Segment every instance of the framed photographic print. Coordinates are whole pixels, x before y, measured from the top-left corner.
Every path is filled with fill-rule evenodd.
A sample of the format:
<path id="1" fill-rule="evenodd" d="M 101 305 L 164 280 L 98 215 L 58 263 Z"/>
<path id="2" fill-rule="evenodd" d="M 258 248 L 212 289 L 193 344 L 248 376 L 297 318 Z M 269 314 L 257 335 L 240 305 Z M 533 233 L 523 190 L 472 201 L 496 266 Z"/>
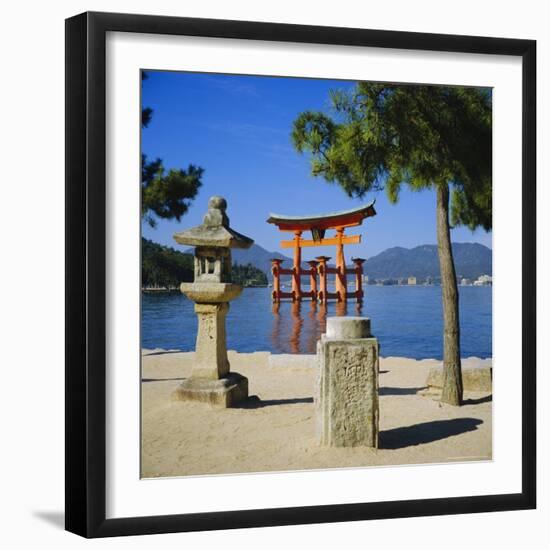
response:
<path id="1" fill-rule="evenodd" d="M 535 89 L 536 45 L 534 41 L 310 26 L 85 12 L 66 21 L 66 529 L 83 536 L 96 537 L 526 509 L 535 508 L 535 347 Z"/>

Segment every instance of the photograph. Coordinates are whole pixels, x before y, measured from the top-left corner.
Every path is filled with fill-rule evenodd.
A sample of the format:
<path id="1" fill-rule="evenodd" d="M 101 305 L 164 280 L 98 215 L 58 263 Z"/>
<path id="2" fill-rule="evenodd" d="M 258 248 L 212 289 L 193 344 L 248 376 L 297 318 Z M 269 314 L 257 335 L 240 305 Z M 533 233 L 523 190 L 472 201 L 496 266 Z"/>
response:
<path id="1" fill-rule="evenodd" d="M 140 338 L 140 479 L 319 470 L 490 461 L 493 457 L 493 88 L 485 87 L 178 71 L 143 67 L 135 86 L 140 86 L 141 182 L 141 211 Z"/>

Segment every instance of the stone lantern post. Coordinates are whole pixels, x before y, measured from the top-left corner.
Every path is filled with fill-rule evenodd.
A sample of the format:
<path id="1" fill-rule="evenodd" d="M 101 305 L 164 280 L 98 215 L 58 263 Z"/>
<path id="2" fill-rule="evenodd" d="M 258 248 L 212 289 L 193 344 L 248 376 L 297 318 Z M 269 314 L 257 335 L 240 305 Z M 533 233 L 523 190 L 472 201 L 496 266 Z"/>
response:
<path id="1" fill-rule="evenodd" d="M 229 302 L 239 296 L 242 290 L 241 286 L 232 282 L 231 275 L 231 248 L 249 248 L 254 241 L 230 228 L 226 213 L 227 203 L 225 199 L 219 196 L 214 196 L 209 199 L 207 212 L 201 225 L 175 234 L 174 238 L 179 244 L 195 246 L 194 283 L 182 283 L 180 289 L 195 305 L 195 311 L 198 317 L 198 329 L 196 343 L 196 360 L 191 377 L 185 380 L 174 392 L 174 399 L 206 402 L 216 406 L 229 407 L 248 396 L 248 380 L 240 374 L 231 371 L 227 355 L 225 318 L 229 308 Z"/>

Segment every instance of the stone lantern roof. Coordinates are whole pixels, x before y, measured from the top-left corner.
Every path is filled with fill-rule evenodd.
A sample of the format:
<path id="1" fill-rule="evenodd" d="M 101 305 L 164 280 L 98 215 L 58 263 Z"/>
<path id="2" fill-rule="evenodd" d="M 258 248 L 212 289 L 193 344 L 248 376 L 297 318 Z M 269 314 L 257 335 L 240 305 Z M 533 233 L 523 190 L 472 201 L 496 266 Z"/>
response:
<path id="1" fill-rule="evenodd" d="M 179 244 L 203 247 L 232 248 L 248 249 L 253 244 L 253 240 L 237 232 L 229 227 L 229 219 L 226 214 L 227 202 L 222 196 L 213 196 L 209 199 L 208 206 L 208 210 L 203 219 L 203 224 L 174 234 L 174 238 Z"/>

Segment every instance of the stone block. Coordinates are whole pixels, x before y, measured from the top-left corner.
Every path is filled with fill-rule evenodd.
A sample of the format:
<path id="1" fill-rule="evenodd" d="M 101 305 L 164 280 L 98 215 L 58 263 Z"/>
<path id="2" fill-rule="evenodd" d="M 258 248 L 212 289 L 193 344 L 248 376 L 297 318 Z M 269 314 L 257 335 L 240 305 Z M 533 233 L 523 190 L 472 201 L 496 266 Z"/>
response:
<path id="1" fill-rule="evenodd" d="M 226 408 L 231 407 L 241 401 L 248 397 L 248 379 L 238 373 L 230 372 L 224 377 L 216 380 L 192 377 L 186 380 L 174 391 L 172 396 L 174 400 L 183 401 L 192 401 L 206 403 L 219 408 Z"/>
<path id="2" fill-rule="evenodd" d="M 482 362 L 470 364 L 464 361 L 461 368 L 462 372 L 463 387 L 464 391 L 485 392 L 492 392 L 492 365 L 484 361 Z M 429 372 L 426 384 L 430 389 L 442 389 L 443 385 L 443 365 L 441 364 L 431 368 Z"/>
<path id="3" fill-rule="evenodd" d="M 337 447 L 352 447 L 361 446 L 378 447 L 379 416 L 378 391 L 379 351 L 378 340 L 370 336 L 370 323 L 368 319 L 353 318 L 328 318 L 327 323 L 327 334 L 323 335 L 317 346 L 317 354 L 319 365 L 316 405 L 318 437 L 320 444 Z M 348 339 L 341 339 L 341 335 L 354 336 Z M 349 324 L 344 321 L 349 319 Z"/>
<path id="4" fill-rule="evenodd" d="M 326 338 L 343 340 L 367 338 L 371 337 L 371 327 L 369 318 L 361 317 L 353 317 L 338 317 L 328 318 L 326 329 Z"/>

